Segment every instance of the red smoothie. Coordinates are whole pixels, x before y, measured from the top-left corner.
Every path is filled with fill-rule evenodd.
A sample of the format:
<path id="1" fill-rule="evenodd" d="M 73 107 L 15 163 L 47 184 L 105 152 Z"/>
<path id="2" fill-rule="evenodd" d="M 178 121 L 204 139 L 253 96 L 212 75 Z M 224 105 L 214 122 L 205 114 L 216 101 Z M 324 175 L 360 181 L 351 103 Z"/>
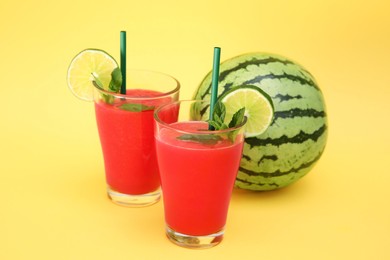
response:
<path id="1" fill-rule="evenodd" d="M 163 129 L 156 137 L 156 147 L 161 176 L 166 224 L 177 232 L 189 235 L 198 236 L 207 235 L 221 231 L 225 227 L 230 198 L 240 161 L 242 152 L 243 144 L 242 140 L 234 144 L 228 139 L 224 139 L 212 144 L 205 144 L 197 142 L 179 140 L 180 132 Z M 207 123 L 194 121 L 175 123 L 171 126 L 187 131 L 197 131 L 201 129 L 207 129 Z"/>
<path id="2" fill-rule="evenodd" d="M 164 97 L 158 98 L 162 93 L 156 91 L 139 89 L 132 89 L 127 91 L 126 97 L 137 97 L 140 99 L 127 100 L 115 99 L 114 104 L 109 104 L 101 100 L 95 103 L 95 108 L 97 124 L 103 153 L 105 168 L 107 182 L 111 189 L 121 193 L 135 195 L 148 193 L 157 190 L 160 185 L 159 174 L 156 156 L 154 136 L 154 123 L 153 116 L 154 108 L 171 100 L 171 97 Z M 143 105 L 142 111 L 134 111 L 134 109 L 128 109 L 134 105 L 138 108 Z M 140 97 L 148 97 L 143 99 Z"/>

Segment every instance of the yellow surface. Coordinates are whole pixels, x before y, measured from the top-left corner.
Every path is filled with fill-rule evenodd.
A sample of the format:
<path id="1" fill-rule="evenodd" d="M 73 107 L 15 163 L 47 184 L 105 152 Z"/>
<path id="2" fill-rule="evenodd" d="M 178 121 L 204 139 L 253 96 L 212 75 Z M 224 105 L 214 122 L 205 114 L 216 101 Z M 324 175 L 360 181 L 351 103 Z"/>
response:
<path id="1" fill-rule="evenodd" d="M 0 259 L 375 259 L 390 259 L 389 245 L 390 241 L 390 173 L 389 169 L 390 113 L 390 2 L 386 0 L 270 1 L 257 0 L 225 1 L 200 0 L 196 1 L 87 1 L 83 0 L 57 1 L 47 0 L 25 1 L 1 0 L 0 5 L 0 148 Z M 213 46 L 222 47 L 222 60 L 248 51 L 265 51 L 285 55 L 304 65 L 317 79 L 327 102 L 330 129 L 328 144 L 324 155 L 312 171 L 296 184 L 280 191 L 257 193 L 234 190 L 224 241 L 217 247 L 207 250 L 188 250 L 173 245 L 164 236 L 162 203 L 143 209 L 128 209 L 114 205 L 106 198 L 103 165 L 92 104 L 77 100 L 66 87 L 67 66 L 74 55 L 87 47 L 102 48 L 119 59 L 119 30 L 126 30 L 128 34 L 128 67 L 159 70 L 176 76 L 182 84 L 182 98 L 189 98 L 204 75 L 211 69 Z"/>

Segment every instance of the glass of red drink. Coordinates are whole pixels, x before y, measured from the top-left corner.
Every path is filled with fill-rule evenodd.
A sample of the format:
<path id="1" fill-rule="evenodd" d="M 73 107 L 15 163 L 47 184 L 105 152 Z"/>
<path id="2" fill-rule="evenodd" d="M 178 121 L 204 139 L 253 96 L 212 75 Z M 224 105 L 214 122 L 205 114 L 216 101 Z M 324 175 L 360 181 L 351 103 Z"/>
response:
<path id="1" fill-rule="evenodd" d="M 242 154 L 244 135 L 244 127 L 246 120 L 236 127 L 223 130 L 208 131 L 208 123 L 194 115 L 199 114 L 194 111 L 198 109 L 208 110 L 208 101 L 179 101 L 161 106 L 156 109 L 154 116 L 156 122 L 155 129 L 156 148 L 162 186 L 166 229 L 166 235 L 175 244 L 189 248 L 207 248 L 219 244 L 223 238 L 230 199 Z"/>
<path id="2" fill-rule="evenodd" d="M 94 91 L 95 111 L 97 124 L 104 160 L 108 196 L 114 203 L 125 206 L 139 207 L 153 204 L 160 200 L 160 181 L 155 148 L 153 111 L 160 105 L 178 100 L 180 85 L 176 79 L 163 73 L 143 70 L 127 70 L 127 87 L 126 94 L 119 94 L 105 91 L 95 86 Z"/>

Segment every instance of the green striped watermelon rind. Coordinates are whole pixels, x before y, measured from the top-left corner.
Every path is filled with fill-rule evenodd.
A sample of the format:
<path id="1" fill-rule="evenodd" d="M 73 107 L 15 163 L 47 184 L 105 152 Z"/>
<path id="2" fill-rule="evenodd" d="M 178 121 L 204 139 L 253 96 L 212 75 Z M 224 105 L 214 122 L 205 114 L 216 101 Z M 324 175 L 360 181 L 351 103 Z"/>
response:
<path id="1" fill-rule="evenodd" d="M 220 63 L 220 72 L 218 94 L 222 95 L 233 87 L 244 85 L 253 85 L 261 89 L 271 97 L 274 108 L 274 119 L 269 129 L 259 136 L 246 138 L 241 162 L 235 185 L 240 188 L 251 190 L 273 190 L 287 186 L 295 182 L 307 174 L 321 157 L 326 145 L 328 131 L 327 114 L 323 95 L 314 78 L 307 70 L 297 63 L 283 56 L 267 53 L 255 52 L 237 56 Z M 211 70 L 202 81 L 192 99 L 210 100 L 211 78 Z M 206 108 L 197 108 L 199 117 L 207 118 Z"/>

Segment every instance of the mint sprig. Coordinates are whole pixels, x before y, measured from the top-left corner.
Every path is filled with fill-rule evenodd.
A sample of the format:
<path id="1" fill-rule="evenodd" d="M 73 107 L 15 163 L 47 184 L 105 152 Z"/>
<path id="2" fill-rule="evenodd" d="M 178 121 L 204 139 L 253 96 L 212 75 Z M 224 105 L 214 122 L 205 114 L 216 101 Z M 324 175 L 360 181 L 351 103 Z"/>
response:
<path id="1" fill-rule="evenodd" d="M 119 106 L 120 109 L 129 111 L 134 112 L 140 112 L 150 110 L 154 110 L 155 107 L 153 106 L 148 106 L 143 104 L 135 103 L 126 103 Z"/>
<path id="2" fill-rule="evenodd" d="M 244 107 L 240 109 L 233 115 L 233 116 L 228 126 L 231 128 L 235 127 L 241 124 L 242 124 L 243 121 L 245 117 L 245 107 Z"/>
<path id="3" fill-rule="evenodd" d="M 212 130 L 221 130 L 229 128 L 227 127 L 229 126 L 224 123 L 226 114 L 226 109 L 225 105 L 221 102 L 217 102 L 214 106 L 213 115 L 212 120 L 207 120 L 207 122 L 213 127 L 209 129 Z"/>
<path id="4" fill-rule="evenodd" d="M 245 115 L 245 109 L 244 107 L 236 111 L 228 125 L 225 123 L 226 109 L 225 105 L 221 102 L 219 101 L 215 104 L 213 114 L 213 118 L 214 119 L 206 121 L 212 126 L 213 126 L 214 130 L 221 130 L 235 127 L 239 125 L 243 122 Z"/>
<path id="5" fill-rule="evenodd" d="M 222 139 L 220 136 L 216 135 L 204 135 L 188 134 L 184 134 L 182 135 L 177 137 L 177 139 L 184 141 L 188 141 L 201 143 L 209 145 L 213 145 L 215 144 Z"/>
<path id="6" fill-rule="evenodd" d="M 117 93 L 120 91 L 122 83 L 122 75 L 121 71 L 119 67 L 117 67 L 112 71 L 111 76 L 111 80 L 109 84 L 109 91 Z"/>
<path id="7" fill-rule="evenodd" d="M 111 80 L 108 87 L 107 91 L 115 93 L 119 93 L 122 83 L 122 75 L 121 71 L 119 67 L 116 67 L 111 73 Z M 91 73 L 91 74 L 93 78 L 92 84 L 96 87 L 102 90 L 106 90 L 103 84 L 98 77 L 98 76 L 93 73 Z M 105 102 L 109 104 L 112 104 L 114 97 L 108 94 L 102 94 L 102 97 Z"/>
<path id="8" fill-rule="evenodd" d="M 235 127 L 241 125 L 245 117 L 245 109 L 244 107 L 238 110 L 233 116 L 229 124 L 225 123 L 226 112 L 226 108 L 224 104 L 220 101 L 215 104 L 213 114 L 213 119 L 207 121 L 213 128 L 213 130 L 222 130 Z M 214 134 L 201 135 L 193 134 L 184 134 L 176 138 L 183 141 L 189 141 L 201 143 L 208 145 L 213 145 L 217 143 L 223 139 L 220 135 Z M 228 132 L 227 137 L 230 141 L 234 142 L 236 136 L 239 130 Z"/>
<path id="9" fill-rule="evenodd" d="M 208 120 L 208 122 L 214 129 L 212 130 L 221 130 L 231 128 L 241 125 L 245 117 L 245 106 L 234 113 L 231 120 L 227 126 L 225 122 L 226 110 L 226 109 L 225 105 L 221 102 L 219 101 L 215 104 L 213 114 L 213 118 L 212 120 Z M 228 132 L 227 137 L 233 144 L 238 133 L 238 130 Z"/>

